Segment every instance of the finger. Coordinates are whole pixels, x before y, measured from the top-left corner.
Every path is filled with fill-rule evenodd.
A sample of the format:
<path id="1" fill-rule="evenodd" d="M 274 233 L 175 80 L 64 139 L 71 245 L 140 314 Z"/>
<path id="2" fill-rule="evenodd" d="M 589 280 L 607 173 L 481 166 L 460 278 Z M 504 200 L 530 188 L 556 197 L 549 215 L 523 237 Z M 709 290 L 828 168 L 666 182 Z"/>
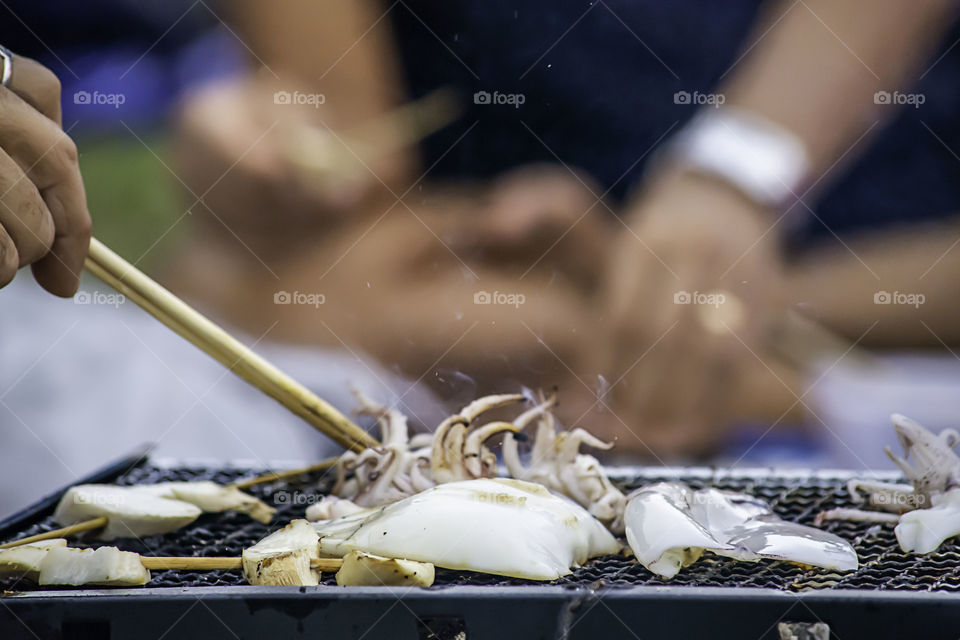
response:
<path id="1" fill-rule="evenodd" d="M 54 222 L 55 232 L 54 240 L 49 253 L 44 257 L 30 266 L 37 282 L 52 294 L 63 297 L 72 297 L 79 288 L 80 277 L 89 248 L 92 223 L 87 209 L 84 189 L 78 170 L 63 183 L 44 190 L 42 194 Z"/>
<path id="2" fill-rule="evenodd" d="M 2 226 L 0 226 L 0 287 L 7 285 L 14 277 L 18 269 L 19 263 L 19 259 L 16 248 L 11 238 Z"/>
<path id="3" fill-rule="evenodd" d="M 54 241 L 55 225 L 50 213 L 35 185 L 30 181 L 12 158 L 0 148 L 0 226 L 3 227 L 16 248 L 19 259 L 19 267 L 32 263 L 46 255 Z"/>
<path id="4" fill-rule="evenodd" d="M 43 65 L 29 58 L 15 55 L 13 60 L 12 73 L 7 88 L 13 91 L 28 104 L 58 125 L 62 125 L 61 110 L 61 83 L 55 74 Z"/>
<path id="5" fill-rule="evenodd" d="M 597 205 L 598 197 L 592 197 L 592 191 L 566 170 L 552 167 L 548 168 L 534 166 L 517 170 L 498 181 L 491 192 L 490 218 L 493 223 L 489 229 L 492 234 L 501 236 L 502 241 L 520 242 L 526 237 L 538 231 L 554 228 L 564 231 Z"/>
<path id="6" fill-rule="evenodd" d="M 7 152 L 36 186 L 48 208 L 55 226 L 55 236 L 49 255 L 31 266 L 37 281 L 50 292 L 65 297 L 73 296 L 79 285 L 79 277 L 89 244 L 91 223 L 79 169 L 77 151 L 73 141 L 52 121 L 41 115 L 12 91 L 4 89 L 0 91 L 0 137 Z"/>

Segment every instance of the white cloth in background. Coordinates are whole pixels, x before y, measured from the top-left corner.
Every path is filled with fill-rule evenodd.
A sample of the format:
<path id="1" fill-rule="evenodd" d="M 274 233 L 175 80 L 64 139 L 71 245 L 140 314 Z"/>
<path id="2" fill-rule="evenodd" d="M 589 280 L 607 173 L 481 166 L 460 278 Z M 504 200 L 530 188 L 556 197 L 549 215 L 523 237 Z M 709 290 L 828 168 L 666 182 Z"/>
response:
<path id="1" fill-rule="evenodd" d="M 87 305 L 57 298 L 38 288 L 27 271 L 22 271 L 12 285 L 0 290 L 0 518 L 151 441 L 158 444 L 152 455 L 179 458 L 242 459 L 265 465 L 278 460 L 314 460 L 338 452 L 338 446 L 261 392 L 253 388 L 130 302 L 112 306 L 111 292 L 96 289 L 96 281 L 85 281 L 81 289 L 89 294 Z M 428 392 L 370 362 L 343 351 L 293 347 L 259 342 L 238 335 L 239 339 L 346 414 L 357 408 L 350 389 L 356 387 L 377 400 L 390 403 L 402 395 L 401 410 L 433 426 L 446 414 Z"/>
<path id="2" fill-rule="evenodd" d="M 960 428 L 960 361 L 954 355 L 917 352 L 901 352 L 877 357 L 866 362 L 850 357 L 835 363 L 824 363 L 825 371 L 814 376 L 816 383 L 809 392 L 810 404 L 818 417 L 811 420 L 812 427 L 823 429 L 823 436 L 832 454 L 830 466 L 843 468 L 877 470 L 896 469 L 895 464 L 885 455 L 884 446 L 888 446 L 899 455 L 903 454 L 890 419 L 891 413 L 902 413 L 936 433 L 946 428 Z"/>

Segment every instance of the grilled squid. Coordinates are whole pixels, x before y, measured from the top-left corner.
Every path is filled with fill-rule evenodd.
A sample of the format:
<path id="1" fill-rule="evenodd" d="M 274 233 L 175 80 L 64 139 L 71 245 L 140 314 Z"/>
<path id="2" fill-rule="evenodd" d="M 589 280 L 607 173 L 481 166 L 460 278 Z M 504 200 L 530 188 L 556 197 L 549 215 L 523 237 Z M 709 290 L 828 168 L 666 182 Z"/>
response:
<path id="1" fill-rule="evenodd" d="M 406 417 L 400 411 L 380 405 L 358 393 L 362 413 L 377 418 L 381 433 L 381 446 L 357 452 L 346 452 L 340 457 L 337 467 L 337 480 L 330 494 L 307 509 L 306 516 L 309 520 L 326 520 L 354 513 L 361 509 L 389 504 L 447 482 L 496 476 L 497 458 L 484 443 L 494 435 L 505 432 L 518 432 L 519 428 L 509 422 L 497 421 L 479 425 L 475 423 L 484 412 L 523 401 L 525 396 L 517 394 L 492 395 L 478 399 L 443 421 L 433 434 L 420 434 L 410 437 Z"/>
<path id="2" fill-rule="evenodd" d="M 639 562 L 652 572 L 666 578 L 672 578 L 684 567 L 698 560 L 704 551 L 742 561 L 754 562 L 764 558 L 783 560 L 841 571 L 852 571 L 858 568 L 858 559 L 855 551 L 849 543 L 835 535 L 813 528 L 779 519 L 763 500 L 745 494 L 710 488 L 694 491 L 681 482 L 663 482 L 644 487 L 630 495 L 625 512 L 626 538 Z"/>
<path id="3" fill-rule="evenodd" d="M 953 450 L 960 438 L 956 430 L 950 429 L 934 434 L 915 421 L 900 414 L 892 414 L 891 419 L 895 432 L 904 452 L 903 456 L 895 455 L 889 446 L 885 448 L 887 455 L 900 468 L 909 484 L 879 482 L 869 479 L 850 481 L 847 488 L 854 500 L 865 503 L 876 510 L 842 508 L 825 511 L 817 515 L 817 524 L 832 520 L 870 521 L 896 524 L 894 531 L 901 549 L 913 553 L 929 553 L 935 551 L 947 539 L 960 534 L 960 459 Z"/>
<path id="4" fill-rule="evenodd" d="M 516 438 L 510 432 L 505 435 L 503 446 L 503 457 L 505 466 L 512 477 L 541 484 L 552 490 L 572 498 L 617 534 L 624 533 L 623 515 L 626 501 L 624 494 L 611 483 L 599 461 L 591 455 L 580 453 L 580 448 L 584 445 L 603 450 L 611 449 L 612 444 L 603 442 L 581 427 L 568 431 L 556 431 L 555 420 L 550 410 L 556 402 L 556 396 L 551 396 L 512 421 L 521 431 L 534 422 L 537 426 L 535 440 L 526 467 L 521 461 Z"/>
<path id="5" fill-rule="evenodd" d="M 320 554 L 333 557 L 342 557 L 354 551 L 433 564 L 440 567 L 538 580 L 551 580 L 561 577 L 593 557 L 617 552 L 620 546 L 609 531 L 583 508 L 570 500 L 553 494 L 540 485 L 512 479 L 477 479 L 442 484 L 396 503 L 330 521 L 314 524 L 320 538 Z"/>

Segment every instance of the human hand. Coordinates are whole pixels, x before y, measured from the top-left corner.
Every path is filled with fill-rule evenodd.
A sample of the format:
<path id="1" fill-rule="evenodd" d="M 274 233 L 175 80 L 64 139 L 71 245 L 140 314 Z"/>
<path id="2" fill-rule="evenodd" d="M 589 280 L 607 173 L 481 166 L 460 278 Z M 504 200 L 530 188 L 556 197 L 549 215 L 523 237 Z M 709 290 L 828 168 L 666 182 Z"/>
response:
<path id="1" fill-rule="evenodd" d="M 91 223 L 79 167 L 76 145 L 61 129 L 60 82 L 50 70 L 30 59 L 15 55 L 9 85 L 0 88 L 0 286 L 8 285 L 20 267 L 30 264 L 36 281 L 45 289 L 58 296 L 70 297 L 78 290 L 80 274 L 89 246 Z"/>
<path id="2" fill-rule="evenodd" d="M 612 325 L 612 353 L 605 354 L 607 372 L 615 382 L 612 405 L 635 430 L 642 441 L 657 453 L 704 452 L 714 446 L 731 418 L 732 399 L 744 372 L 756 373 L 757 363 L 765 359 L 764 346 L 784 312 L 781 286 L 781 262 L 774 214 L 761 208 L 724 183 L 705 176 L 679 172 L 665 175 L 649 187 L 629 212 L 627 222 L 632 231 L 623 233 L 608 262 L 605 310 Z"/>
<path id="3" fill-rule="evenodd" d="M 291 245 L 303 242 L 308 245 L 315 234 L 367 205 L 398 191 L 409 170 L 407 153 L 394 149 L 381 153 L 375 144 L 353 138 L 340 127 L 353 131 L 354 123 L 342 113 L 350 108 L 320 100 L 298 104 L 275 97 L 286 91 L 270 78 L 250 77 L 221 82 L 208 87 L 187 99 L 180 113 L 177 140 L 178 171 L 189 190 L 188 199 L 201 198 L 207 209 L 199 219 L 209 221 L 214 229 L 229 229 L 229 238 L 237 237 L 258 251 L 288 251 Z"/>
<path id="4" fill-rule="evenodd" d="M 478 210 L 471 218 L 470 242 L 482 245 L 487 255 L 497 263 L 513 260 L 530 270 L 537 266 L 566 273 L 593 290 L 603 267 L 603 257 L 614 237 L 615 223 L 601 197 L 601 189 L 587 174 L 572 171 L 558 165 L 536 164 L 521 167 L 508 172 L 493 181 Z"/>

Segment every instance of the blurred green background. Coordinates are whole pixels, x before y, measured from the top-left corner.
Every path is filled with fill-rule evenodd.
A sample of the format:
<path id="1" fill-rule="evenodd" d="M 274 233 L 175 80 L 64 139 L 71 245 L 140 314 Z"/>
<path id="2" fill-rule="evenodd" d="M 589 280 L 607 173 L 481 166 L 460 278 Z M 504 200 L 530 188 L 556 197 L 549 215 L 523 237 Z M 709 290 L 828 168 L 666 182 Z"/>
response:
<path id="1" fill-rule="evenodd" d="M 139 140 L 127 131 L 108 136 L 77 138 L 89 209 L 93 219 L 94 233 L 101 241 L 148 272 L 172 252 L 180 238 L 188 232 L 189 214 L 184 215 L 186 207 L 192 202 L 185 197 L 186 191 L 167 167 L 174 167 L 165 146 L 165 131 L 155 130 Z"/>

